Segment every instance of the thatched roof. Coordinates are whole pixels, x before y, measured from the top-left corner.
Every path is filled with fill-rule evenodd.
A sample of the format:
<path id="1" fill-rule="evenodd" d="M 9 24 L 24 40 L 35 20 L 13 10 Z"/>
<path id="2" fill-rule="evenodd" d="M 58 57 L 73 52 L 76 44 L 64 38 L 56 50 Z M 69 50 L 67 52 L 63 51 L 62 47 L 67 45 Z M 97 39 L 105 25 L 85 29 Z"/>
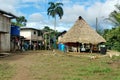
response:
<path id="1" fill-rule="evenodd" d="M 106 42 L 106 40 L 101 36 L 93 29 L 88 25 L 84 19 L 80 16 L 77 21 L 76 21 L 74 25 L 63 37 L 60 41 L 60 42 L 67 43 L 76 43 L 77 42 L 82 43 L 86 43 L 97 44 L 102 42 Z"/>

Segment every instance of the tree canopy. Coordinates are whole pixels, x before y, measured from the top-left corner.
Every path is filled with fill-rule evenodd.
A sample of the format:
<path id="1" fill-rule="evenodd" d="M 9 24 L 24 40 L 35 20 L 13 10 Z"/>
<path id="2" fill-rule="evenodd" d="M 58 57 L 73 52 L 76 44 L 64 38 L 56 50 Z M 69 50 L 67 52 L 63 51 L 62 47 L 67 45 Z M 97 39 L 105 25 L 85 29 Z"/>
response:
<path id="1" fill-rule="evenodd" d="M 15 25 L 21 27 L 22 26 L 26 26 L 26 23 L 27 21 L 24 16 L 21 16 L 17 18 L 15 22 L 12 21 L 12 25 Z"/>
<path id="2" fill-rule="evenodd" d="M 63 7 L 63 3 L 59 3 L 49 2 L 48 4 L 50 5 L 47 10 L 47 14 L 48 16 L 52 16 L 55 20 L 54 25 L 54 30 L 56 30 L 56 15 L 58 15 L 60 19 L 61 19 L 64 13 L 63 10 L 62 5 Z"/>
<path id="3" fill-rule="evenodd" d="M 110 15 L 108 19 L 114 23 L 115 25 L 116 26 L 111 29 L 105 29 L 104 32 L 103 36 L 106 40 L 107 41 L 106 44 L 107 45 L 109 49 L 120 51 L 120 5 L 116 5 L 115 6 L 117 9 L 118 10 L 114 10 L 114 11 L 110 13 Z"/>
<path id="4" fill-rule="evenodd" d="M 57 3 L 49 2 L 48 4 L 50 5 L 48 9 L 47 10 L 47 15 L 52 16 L 54 19 L 56 16 L 57 14 L 61 20 L 62 17 L 63 15 L 63 8 L 62 10 L 63 3 Z"/>
<path id="5" fill-rule="evenodd" d="M 104 35 L 103 36 L 106 40 L 107 41 L 106 44 L 107 45 L 109 49 L 111 49 L 115 50 L 120 51 L 120 26 L 115 28 L 109 29 L 105 29 L 104 31 Z"/>
<path id="6" fill-rule="evenodd" d="M 109 20 L 115 24 L 116 26 L 120 26 L 120 5 L 117 4 L 116 6 L 115 4 L 116 10 L 114 10 L 114 11 L 110 13 L 108 20 Z"/>

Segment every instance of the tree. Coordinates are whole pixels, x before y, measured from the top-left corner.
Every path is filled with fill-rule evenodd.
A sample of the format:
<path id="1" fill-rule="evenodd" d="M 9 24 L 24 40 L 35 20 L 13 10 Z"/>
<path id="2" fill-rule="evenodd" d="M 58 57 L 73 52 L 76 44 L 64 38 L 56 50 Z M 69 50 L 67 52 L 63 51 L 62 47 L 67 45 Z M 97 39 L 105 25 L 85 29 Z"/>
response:
<path id="1" fill-rule="evenodd" d="M 27 21 L 24 16 L 21 16 L 17 18 L 16 21 L 17 22 L 12 22 L 12 25 L 21 26 L 19 27 L 23 26 L 26 26 L 26 23 Z"/>
<path id="2" fill-rule="evenodd" d="M 44 26 L 43 31 L 46 32 L 52 32 L 50 31 L 54 32 L 54 30 L 53 29 L 49 29 L 51 28 L 47 26 Z"/>
<path id="3" fill-rule="evenodd" d="M 109 29 L 105 29 L 104 32 L 103 36 L 106 40 L 107 41 L 106 44 L 108 47 L 109 48 L 115 50 L 120 51 L 120 34 L 119 36 L 120 32 L 120 26 L 115 28 Z"/>
<path id="4" fill-rule="evenodd" d="M 115 6 L 117 10 L 114 10 L 114 11 L 110 13 L 108 20 L 109 20 L 115 24 L 116 26 L 120 26 L 120 5 L 116 4 L 118 5 L 115 5 Z"/>
<path id="5" fill-rule="evenodd" d="M 50 5 L 48 9 L 47 10 L 47 14 L 48 16 L 52 16 L 55 20 L 54 25 L 54 29 L 56 33 L 56 16 L 58 15 L 61 20 L 64 13 L 63 12 L 62 6 L 64 5 L 62 3 L 58 3 L 50 2 L 48 4 Z M 54 48 L 56 48 L 56 37 L 54 33 L 54 40 L 53 38 L 54 42 Z"/>
<path id="6" fill-rule="evenodd" d="M 120 32 L 120 5 L 117 4 L 116 6 L 115 4 L 116 10 L 114 10 L 114 11 L 110 13 L 108 20 L 109 20 L 115 24 L 115 25 L 116 26 L 111 29 L 105 29 L 104 32 L 103 36 L 106 40 L 107 41 L 106 44 L 107 45 L 109 49 L 120 51 L 120 34 L 119 36 Z"/>
<path id="7" fill-rule="evenodd" d="M 49 16 L 53 16 L 51 17 L 55 18 L 54 27 L 55 32 L 56 30 L 56 15 L 58 15 L 61 20 L 64 13 L 63 12 L 62 6 L 64 5 L 61 3 L 57 3 L 49 2 L 48 4 L 50 5 L 48 9 L 47 10 L 47 15 Z"/>
<path id="8" fill-rule="evenodd" d="M 57 36 L 60 32 L 55 31 L 49 27 L 47 26 L 45 26 L 42 30 L 44 34 L 44 36 L 43 36 L 45 40 L 45 48 L 46 50 L 48 45 L 50 49 L 53 48 L 53 47 L 55 44 L 53 40 L 56 33 L 56 37 L 59 37 Z"/>

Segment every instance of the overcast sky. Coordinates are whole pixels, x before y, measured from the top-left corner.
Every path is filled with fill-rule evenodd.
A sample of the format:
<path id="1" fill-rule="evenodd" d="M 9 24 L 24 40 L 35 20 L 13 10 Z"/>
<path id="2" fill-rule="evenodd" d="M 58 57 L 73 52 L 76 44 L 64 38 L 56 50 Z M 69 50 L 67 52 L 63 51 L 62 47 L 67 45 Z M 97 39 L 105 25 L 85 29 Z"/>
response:
<path id="1" fill-rule="evenodd" d="M 61 20 L 58 17 L 57 21 L 57 25 L 56 29 L 59 31 L 68 30 L 73 26 L 75 22 L 78 18 L 80 16 L 82 16 L 90 26 L 94 28 L 96 24 L 96 16 L 98 19 L 98 23 L 99 27 L 104 28 L 106 27 L 109 28 L 108 22 L 104 20 L 103 19 L 108 17 L 110 13 L 111 12 L 115 9 L 114 5 L 118 3 L 119 5 L 120 1 L 120 0 L 0 0 L 0 9 L 4 10 L 5 11 L 10 12 L 16 15 L 17 16 L 25 16 L 28 21 L 27 23 L 27 27 L 31 27 L 39 29 L 41 29 L 45 26 L 48 26 L 53 29 L 54 23 L 54 19 L 52 17 L 48 17 L 47 12 L 47 8 L 49 7 L 48 2 L 60 2 L 64 4 L 63 6 L 64 14 Z"/>

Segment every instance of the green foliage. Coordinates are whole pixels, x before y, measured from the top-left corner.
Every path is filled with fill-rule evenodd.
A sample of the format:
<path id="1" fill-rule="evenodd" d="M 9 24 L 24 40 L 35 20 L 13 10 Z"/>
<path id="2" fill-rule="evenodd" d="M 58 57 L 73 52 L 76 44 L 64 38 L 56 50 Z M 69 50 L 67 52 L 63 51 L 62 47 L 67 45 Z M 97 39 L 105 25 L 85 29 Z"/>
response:
<path id="1" fill-rule="evenodd" d="M 61 6 L 64 4 L 60 3 L 56 3 L 50 2 L 48 3 L 50 6 L 47 11 L 47 15 L 52 16 L 54 19 L 56 16 L 57 14 L 60 18 L 61 19 L 63 15 L 63 10 Z"/>
<path id="2" fill-rule="evenodd" d="M 44 35 L 49 36 L 52 38 L 53 38 L 55 34 L 57 37 L 60 32 L 54 30 L 47 26 L 46 26 L 41 30 L 45 33 L 47 33 Z"/>
<path id="3" fill-rule="evenodd" d="M 17 18 L 16 21 L 13 22 L 12 20 L 12 25 L 21 26 L 19 27 L 24 26 L 25 26 L 27 21 L 24 16 L 21 16 Z"/>
<path id="4" fill-rule="evenodd" d="M 63 12 L 63 7 L 62 9 L 63 3 L 59 3 L 49 2 L 48 4 L 50 5 L 47 10 L 47 14 L 48 16 L 52 16 L 55 20 L 54 25 L 54 29 L 56 32 L 56 15 L 58 15 L 60 19 L 61 19 L 64 13 Z"/>
<path id="5" fill-rule="evenodd" d="M 55 42 L 53 42 L 53 41 L 56 35 L 56 40 L 57 42 L 58 34 L 61 32 L 58 32 L 52 29 L 49 28 L 51 27 L 46 26 L 41 30 L 43 30 L 44 36 L 43 36 L 45 40 L 45 42 L 46 48 L 48 46 L 53 48 L 55 46 L 53 45 L 57 43 Z"/>
<path id="6" fill-rule="evenodd" d="M 116 10 L 114 10 L 114 11 L 110 13 L 108 20 L 109 20 L 114 23 L 116 27 L 112 28 L 113 29 L 108 29 L 104 30 L 104 34 L 103 35 L 104 37 L 107 41 L 106 45 L 107 45 L 109 49 L 111 49 L 115 50 L 120 51 L 120 6 L 118 3 L 116 6 L 115 4 Z"/>
<path id="7" fill-rule="evenodd" d="M 47 26 L 46 26 L 42 29 L 44 33 L 45 32 L 50 32 L 51 33 L 56 32 L 54 30 Z"/>
<path id="8" fill-rule="evenodd" d="M 115 5 L 115 6 L 117 10 L 115 10 L 112 12 L 111 13 L 109 16 L 108 20 L 109 20 L 115 24 L 115 25 L 120 26 L 120 5 L 116 4 L 118 5 Z"/>
<path id="9" fill-rule="evenodd" d="M 108 29 L 104 30 L 104 32 L 103 37 L 107 40 L 106 45 L 107 45 L 109 49 L 111 49 L 115 50 L 120 51 L 120 27 L 115 27 L 117 28 Z"/>

